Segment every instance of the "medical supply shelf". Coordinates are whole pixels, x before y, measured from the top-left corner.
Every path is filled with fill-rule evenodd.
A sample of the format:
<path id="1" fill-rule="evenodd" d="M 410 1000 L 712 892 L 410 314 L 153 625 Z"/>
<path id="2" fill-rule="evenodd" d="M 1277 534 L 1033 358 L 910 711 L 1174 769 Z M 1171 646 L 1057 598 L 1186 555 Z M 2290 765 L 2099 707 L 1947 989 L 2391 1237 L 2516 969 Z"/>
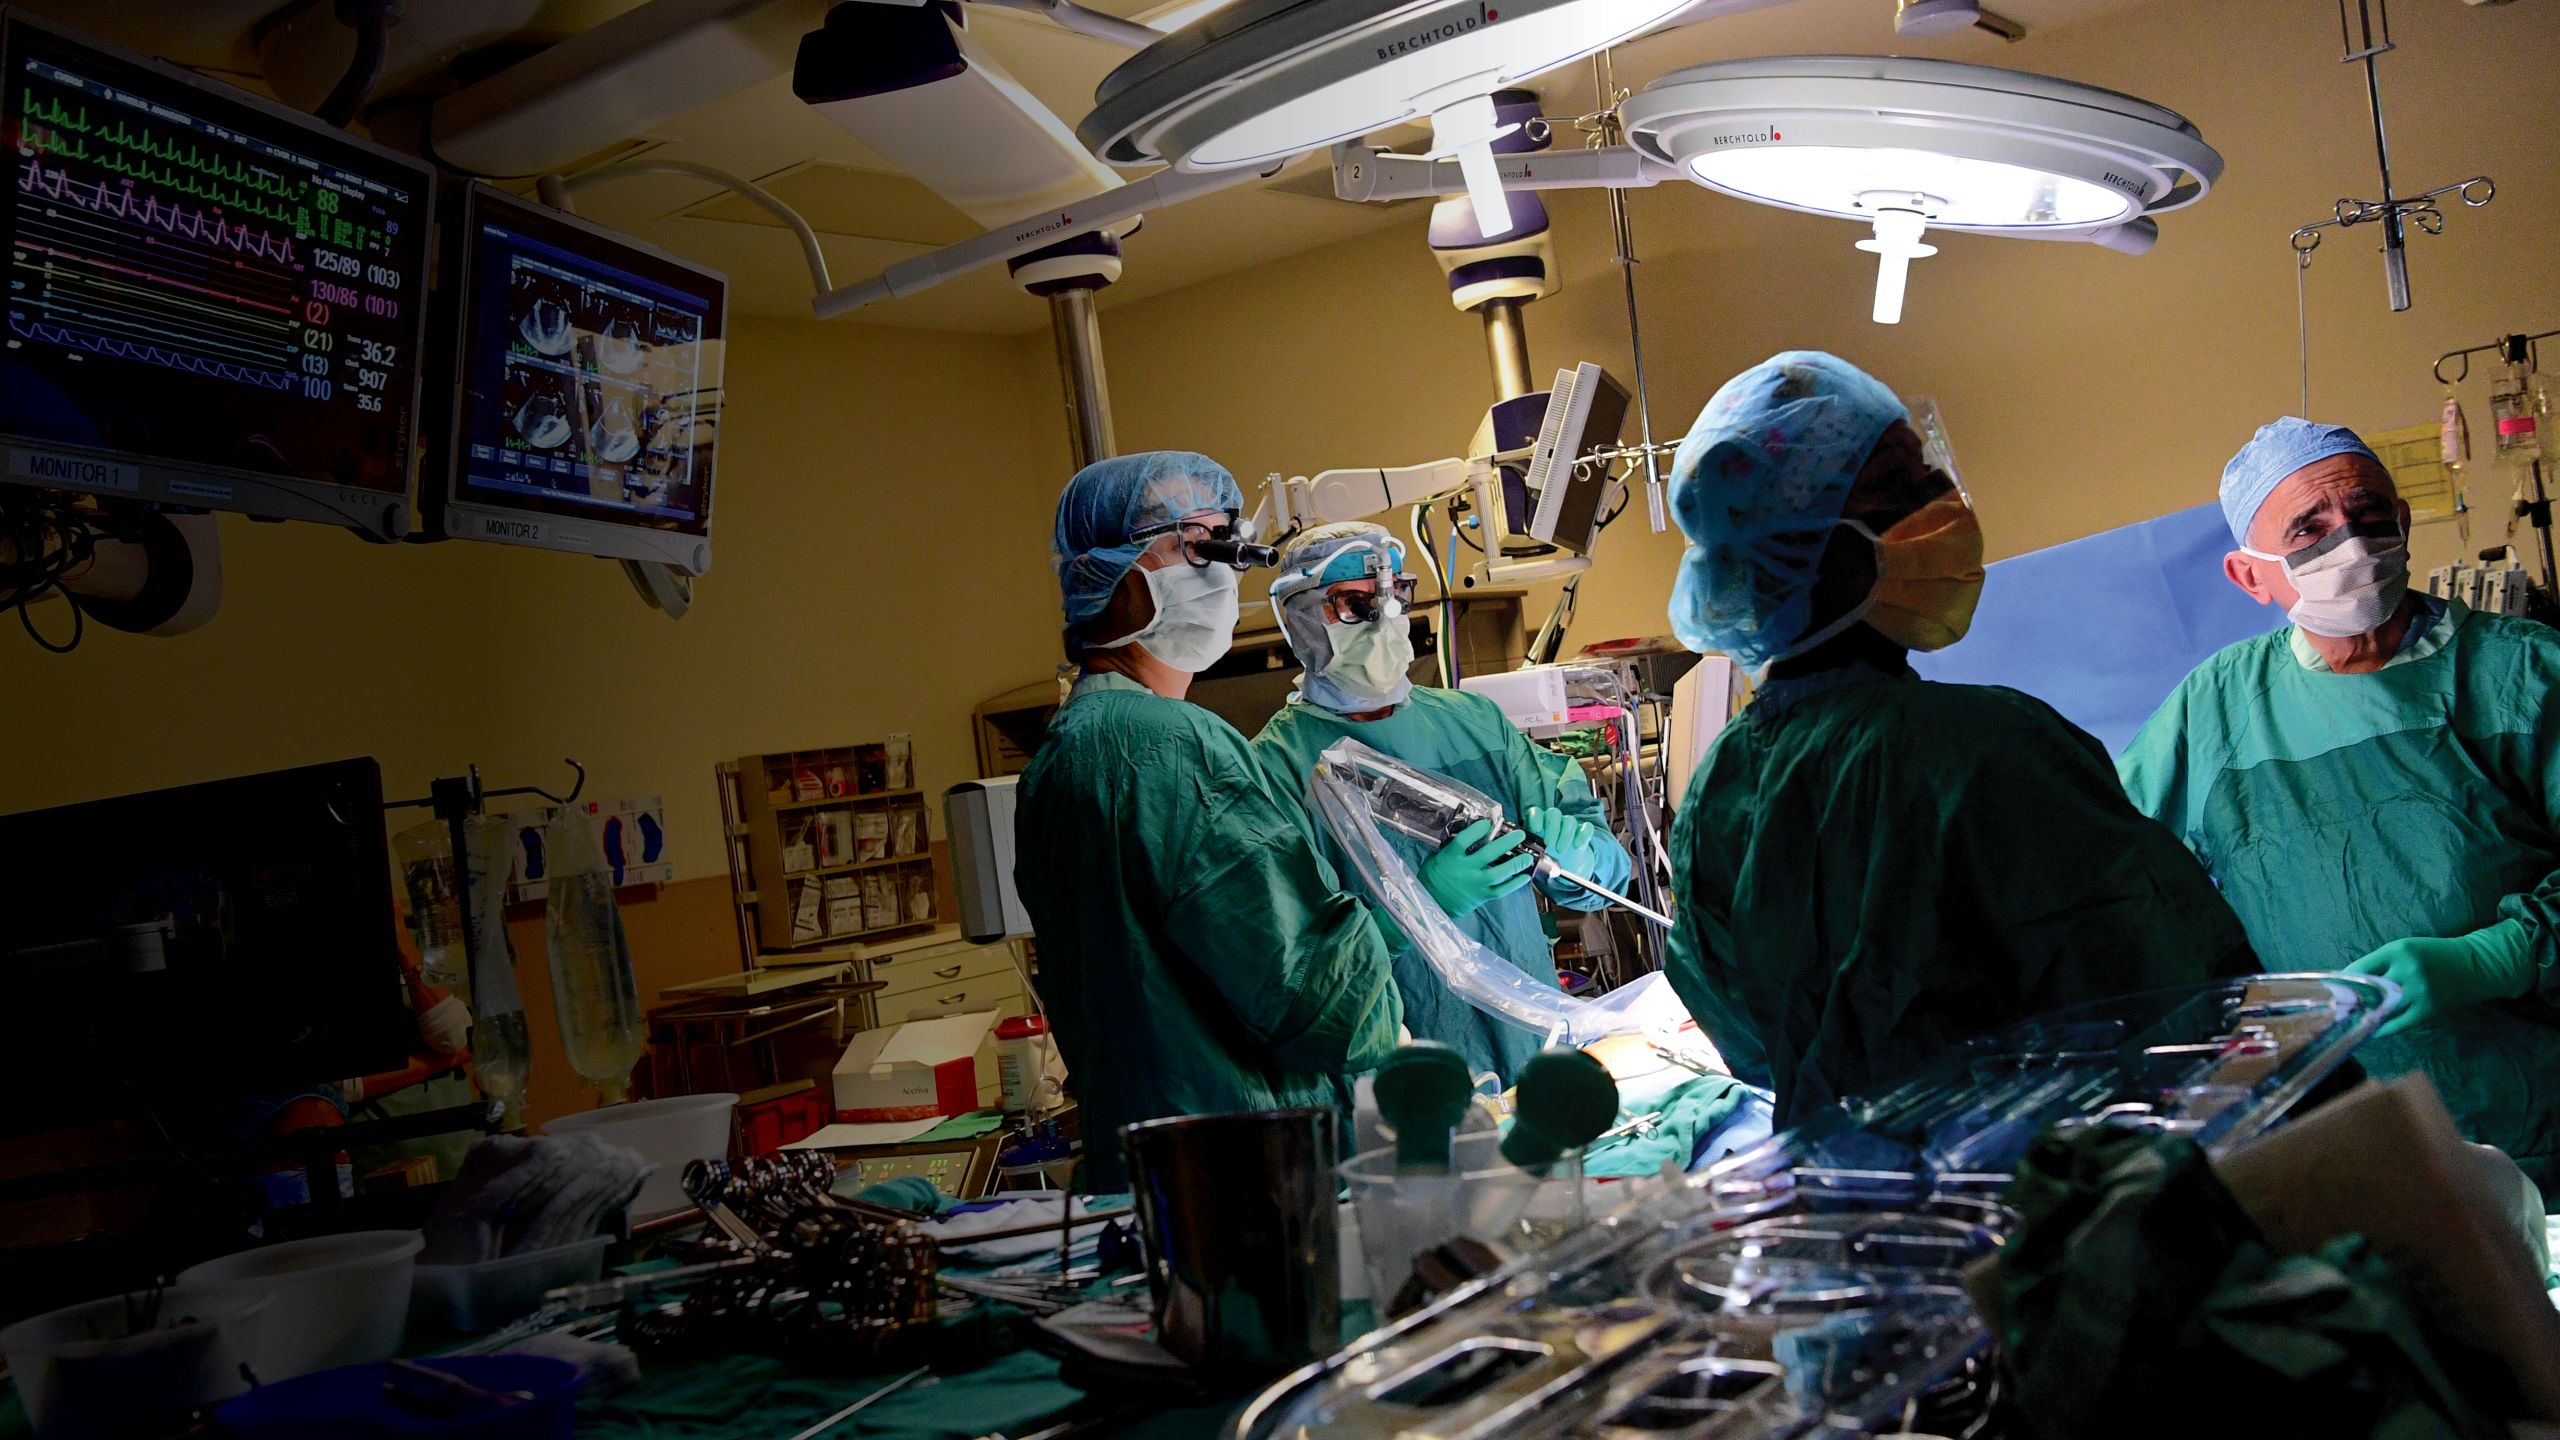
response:
<path id="1" fill-rule="evenodd" d="M 914 784 L 913 753 L 903 735 L 884 742 L 753 754 L 715 766 L 744 969 L 794 961 L 794 952 L 928 932 L 939 922 L 941 875 L 932 848 L 930 821 L 922 790 Z"/>

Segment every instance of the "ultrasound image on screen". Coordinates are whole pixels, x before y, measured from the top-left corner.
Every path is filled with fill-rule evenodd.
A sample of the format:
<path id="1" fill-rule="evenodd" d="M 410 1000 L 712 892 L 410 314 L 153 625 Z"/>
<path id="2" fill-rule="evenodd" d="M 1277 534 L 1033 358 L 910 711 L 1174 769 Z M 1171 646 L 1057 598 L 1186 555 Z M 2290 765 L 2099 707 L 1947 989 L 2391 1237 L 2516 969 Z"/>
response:
<path id="1" fill-rule="evenodd" d="M 697 535 L 707 531 L 721 355 L 721 285 L 631 245 L 614 242 L 486 193 L 478 198 L 472 226 L 472 306 L 464 340 L 462 458 L 455 498 Z"/>

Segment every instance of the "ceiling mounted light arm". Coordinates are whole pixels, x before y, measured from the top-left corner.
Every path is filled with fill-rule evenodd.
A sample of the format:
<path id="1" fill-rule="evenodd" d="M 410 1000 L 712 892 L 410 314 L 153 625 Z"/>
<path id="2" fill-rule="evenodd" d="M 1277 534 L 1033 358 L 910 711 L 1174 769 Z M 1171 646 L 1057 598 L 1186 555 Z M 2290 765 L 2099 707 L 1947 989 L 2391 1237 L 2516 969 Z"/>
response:
<path id="1" fill-rule="evenodd" d="M 1065 30 L 1133 50 L 1142 50 L 1165 37 L 1168 32 L 1143 23 L 1124 19 L 1091 9 L 1072 0 L 971 0 L 971 2 L 1043 16 Z"/>
<path id="2" fill-rule="evenodd" d="M 1681 171 L 1652 160 L 1629 146 L 1555 150 L 1493 156 L 1503 191 L 1642 188 L 1680 177 Z M 1355 141 L 1333 146 L 1333 166 L 1337 198 L 1357 202 L 1379 202 L 1467 194 L 1468 186 L 1456 162 L 1376 150 Z"/>
<path id="3" fill-rule="evenodd" d="M 875 303 L 920 292 L 959 275 L 1060 244 L 1064 240 L 1119 226 L 1151 210 L 1269 176 L 1280 168 L 1276 164 L 1263 171 L 1247 169 L 1200 174 L 1166 170 L 1069 206 L 1029 216 L 971 239 L 895 264 L 875 277 L 818 295 L 811 306 L 817 319 L 829 319 Z"/>

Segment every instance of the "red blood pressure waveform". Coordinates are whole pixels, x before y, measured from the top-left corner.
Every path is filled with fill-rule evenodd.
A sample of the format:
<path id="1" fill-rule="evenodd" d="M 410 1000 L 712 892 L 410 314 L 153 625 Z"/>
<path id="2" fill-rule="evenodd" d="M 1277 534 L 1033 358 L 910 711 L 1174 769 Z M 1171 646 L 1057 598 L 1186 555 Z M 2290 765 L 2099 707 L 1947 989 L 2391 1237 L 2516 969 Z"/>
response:
<path id="1" fill-rule="evenodd" d="M 40 152 L 29 155 L 17 181 L 21 192 L 59 200 L 90 212 L 115 216 L 173 236 L 299 268 L 298 253 L 293 239 L 232 222 L 207 211 L 192 211 L 137 192 L 130 184 L 112 185 L 104 179 L 85 185 L 61 170 L 42 167 Z"/>

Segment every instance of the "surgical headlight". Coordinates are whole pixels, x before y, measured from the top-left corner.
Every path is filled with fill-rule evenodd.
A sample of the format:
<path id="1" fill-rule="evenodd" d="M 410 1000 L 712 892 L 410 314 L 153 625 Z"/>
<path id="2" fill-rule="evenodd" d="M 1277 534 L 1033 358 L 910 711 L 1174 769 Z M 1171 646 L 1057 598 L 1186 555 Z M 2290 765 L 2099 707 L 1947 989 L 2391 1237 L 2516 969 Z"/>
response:
<path id="1" fill-rule="evenodd" d="M 1251 542 L 1251 522 L 1239 520 L 1235 512 L 1229 510 L 1226 522 L 1212 526 L 1197 520 L 1170 521 L 1132 531 L 1127 538 L 1130 543 L 1148 542 L 1168 534 L 1179 534 L 1183 559 L 1194 568 L 1205 568 L 1213 564 L 1223 564 L 1237 570 L 1274 567 L 1280 562 L 1277 548 Z"/>

